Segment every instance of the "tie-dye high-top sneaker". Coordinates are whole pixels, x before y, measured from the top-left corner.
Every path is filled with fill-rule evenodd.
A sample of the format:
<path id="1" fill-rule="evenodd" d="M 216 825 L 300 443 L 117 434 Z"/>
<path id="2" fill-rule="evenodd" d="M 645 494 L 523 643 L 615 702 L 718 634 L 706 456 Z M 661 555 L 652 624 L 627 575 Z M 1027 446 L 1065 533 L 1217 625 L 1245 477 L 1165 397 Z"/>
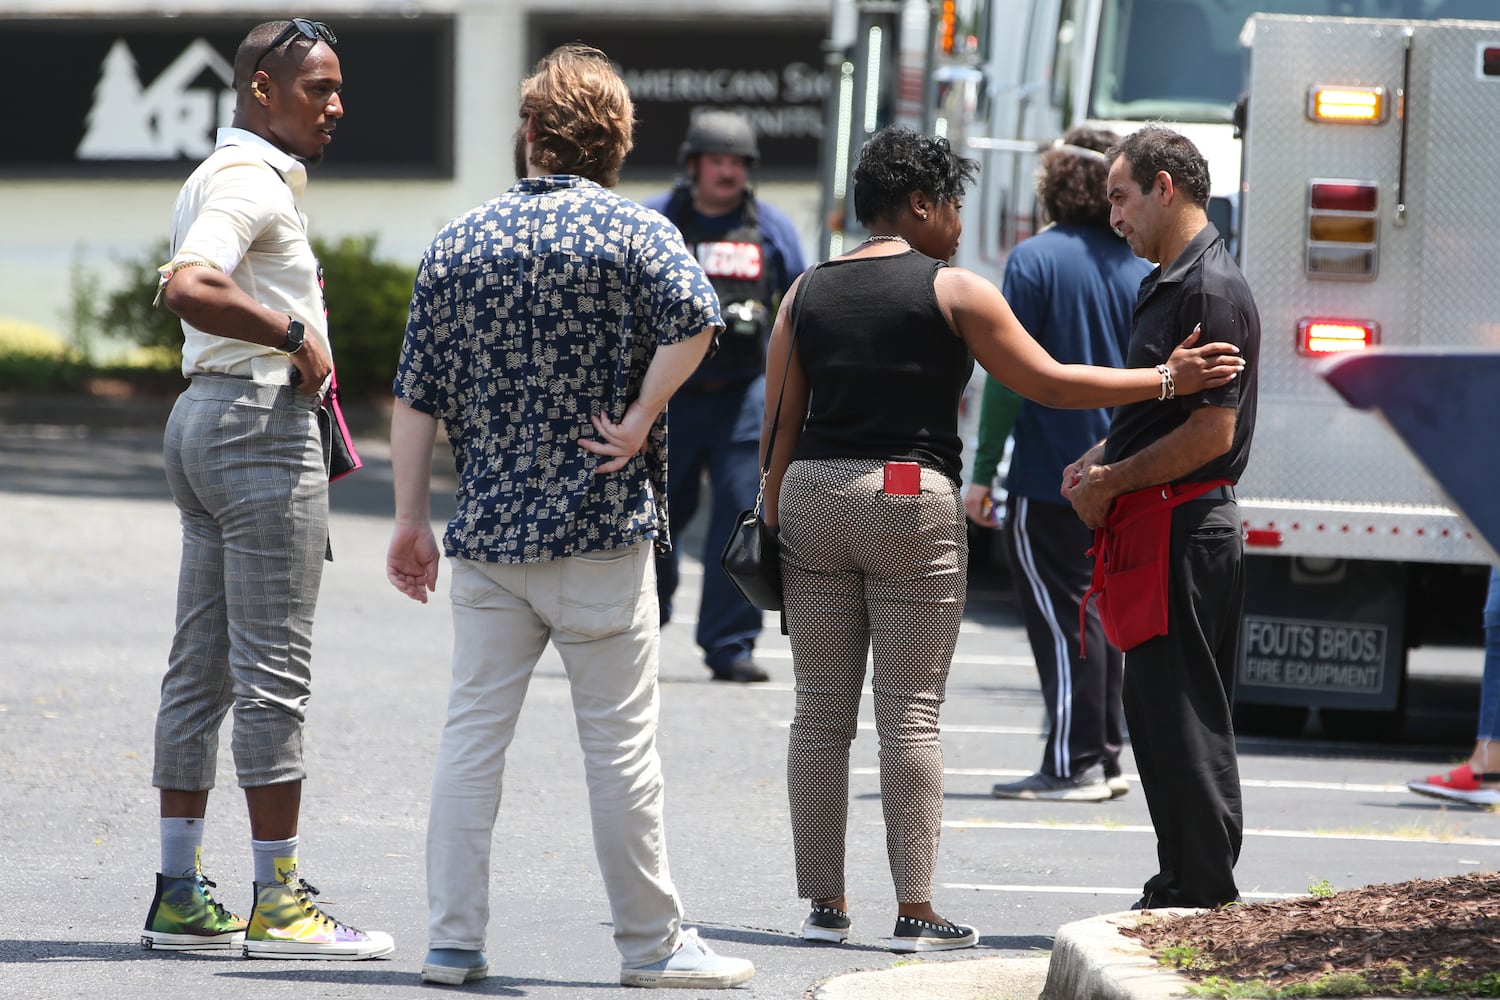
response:
<path id="1" fill-rule="evenodd" d="M 228 949 L 240 946 L 245 937 L 246 921 L 230 911 L 216 900 L 210 891 L 216 884 L 205 878 L 200 871 L 188 876 L 171 876 L 158 873 L 155 893 L 141 938 L 142 948 L 160 950 Z"/>
<path id="2" fill-rule="evenodd" d="M 381 957 L 394 951 L 393 939 L 383 931 L 364 932 L 340 922 L 323 912 L 313 899 L 319 891 L 299 877 L 295 869 L 286 874 L 285 882 L 255 883 L 255 903 L 244 940 L 244 956 L 251 958 L 355 960 Z"/>

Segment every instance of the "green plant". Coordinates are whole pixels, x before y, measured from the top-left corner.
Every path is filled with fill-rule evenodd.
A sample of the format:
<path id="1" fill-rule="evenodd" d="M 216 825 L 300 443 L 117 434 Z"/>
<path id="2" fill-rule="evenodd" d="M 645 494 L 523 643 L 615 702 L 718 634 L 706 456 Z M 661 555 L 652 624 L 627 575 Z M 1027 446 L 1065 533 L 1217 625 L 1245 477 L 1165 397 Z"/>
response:
<path id="1" fill-rule="evenodd" d="M 147 250 L 144 256 L 123 261 L 124 280 L 122 284 L 104 296 L 102 309 L 98 311 L 98 322 L 105 332 L 146 347 L 158 347 L 180 350 L 183 338 L 179 319 L 166 308 L 154 305 L 160 276 L 156 268 L 170 257 L 167 241 L 161 241 Z"/>
<path id="2" fill-rule="evenodd" d="M 1292 1000 L 1360 996 L 1390 996 L 1401 995 L 1500 998 L 1500 973 L 1486 973 L 1474 979 L 1462 978 L 1459 959 L 1448 959 L 1436 969 L 1423 969 L 1413 973 L 1402 966 L 1386 967 L 1400 971 L 1395 984 L 1384 977 L 1374 980 L 1356 972 L 1334 972 L 1311 981 L 1276 987 L 1261 979 L 1242 982 L 1211 975 L 1200 983 L 1186 988 L 1189 995 L 1217 1000 Z"/>
<path id="3" fill-rule="evenodd" d="M 1163 949 L 1159 957 L 1159 962 L 1176 969 L 1185 970 L 1193 969 L 1206 970 L 1213 967 L 1213 963 L 1207 960 L 1199 948 L 1188 944 L 1170 945 Z"/>
<path id="4" fill-rule="evenodd" d="M 72 345 L 83 360 L 89 364 L 96 359 L 96 352 L 101 326 L 97 296 L 94 290 L 97 276 L 86 268 L 80 261 L 75 260 L 70 269 L 68 318 Z"/>
<path id="5" fill-rule="evenodd" d="M 73 387 L 82 379 L 87 366 L 78 351 L 69 347 L 60 336 L 42 326 L 17 320 L 0 318 L 0 388 L 57 389 Z"/>
<path id="6" fill-rule="evenodd" d="M 416 268 L 376 258 L 374 235 L 347 237 L 331 242 L 313 238 L 313 250 L 323 268 L 330 333 L 341 392 L 346 400 L 387 396 L 395 371 L 408 313 Z M 180 321 L 165 307 L 152 305 L 157 293 L 158 265 L 169 258 L 167 243 L 161 242 L 148 249 L 143 256 L 123 262 L 124 283 L 105 295 L 98 320 L 105 331 L 146 347 L 180 349 L 182 341 Z"/>
<path id="7" fill-rule="evenodd" d="M 375 236 L 347 237 L 331 244 L 314 239 L 313 248 L 323 267 L 330 331 L 341 394 L 346 398 L 388 398 L 409 313 L 416 268 L 380 260 L 374 254 Z"/>
<path id="8" fill-rule="evenodd" d="M 1461 959 L 1450 958 L 1442 961 L 1437 969 L 1421 969 L 1414 973 L 1402 967 L 1399 981 L 1402 988 L 1419 994 L 1481 998 L 1500 997 L 1500 973 L 1486 973 L 1473 980 L 1460 978 Z"/>
<path id="9" fill-rule="evenodd" d="M 1331 897 L 1336 894 L 1336 889 L 1328 879 L 1323 879 L 1308 885 L 1308 893 L 1312 896 L 1319 898 L 1326 898 Z"/>
<path id="10" fill-rule="evenodd" d="M 1366 995 L 1370 989 L 1368 982 L 1358 973 L 1333 973 L 1310 982 L 1291 984 L 1281 988 L 1272 987 L 1263 980 L 1240 983 L 1218 977 L 1208 977 L 1200 986 L 1187 988 L 1190 995 L 1227 1000 L 1296 1000 L 1302 998 L 1349 997 Z"/>

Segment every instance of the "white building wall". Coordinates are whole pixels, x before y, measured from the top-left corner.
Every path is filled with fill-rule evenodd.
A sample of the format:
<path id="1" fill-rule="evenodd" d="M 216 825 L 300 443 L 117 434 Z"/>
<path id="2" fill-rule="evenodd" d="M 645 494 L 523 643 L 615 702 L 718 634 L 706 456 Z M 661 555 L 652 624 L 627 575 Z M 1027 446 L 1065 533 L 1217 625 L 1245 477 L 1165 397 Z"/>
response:
<path id="1" fill-rule="evenodd" d="M 494 196 L 514 182 L 511 151 L 518 83 L 526 71 L 527 19 L 533 13 L 584 15 L 589 11 L 682 17 L 807 15 L 807 4 L 771 0 L 460 0 L 414 3 L 391 0 L 320 0 L 316 13 L 337 28 L 339 14 L 455 13 L 454 177 L 441 180 L 344 180 L 323 184 L 313 170 L 304 203 L 313 233 L 324 239 L 374 233 L 379 256 L 415 263 L 435 232 L 452 217 Z M 72 272 L 80 268 L 106 290 L 118 284 L 120 260 L 134 259 L 163 238 L 180 180 L 0 179 L 0 317 L 26 320 L 68 335 Z M 9 17 L 120 17 L 218 14 L 280 16 L 249 0 L 185 0 L 150 8 L 125 0 L 0 0 L 0 31 Z M 816 245 L 817 187 L 810 181 L 760 185 L 761 196 L 789 213 L 801 229 L 806 250 Z M 381 109 L 360 106 L 358 80 L 349 80 L 347 116 L 378 116 Z M 659 182 L 620 185 L 626 196 L 643 197 L 663 187 Z"/>

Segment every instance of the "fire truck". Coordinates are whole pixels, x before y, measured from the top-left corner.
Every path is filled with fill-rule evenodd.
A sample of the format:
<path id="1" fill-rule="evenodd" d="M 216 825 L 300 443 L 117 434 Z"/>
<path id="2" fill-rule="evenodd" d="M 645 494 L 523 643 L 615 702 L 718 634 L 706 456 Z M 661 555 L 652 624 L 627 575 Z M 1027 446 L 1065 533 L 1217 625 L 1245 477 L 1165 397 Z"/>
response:
<path id="1" fill-rule="evenodd" d="M 956 263 L 999 281 L 1007 250 L 1034 230 L 1036 156 L 1072 125 L 1088 123 L 1126 134 L 1147 121 L 1167 122 L 1191 137 L 1208 159 L 1214 183 L 1209 215 L 1238 257 L 1262 314 L 1259 414 L 1250 465 L 1237 493 L 1246 532 L 1246 603 L 1235 696 L 1241 729 L 1298 733 L 1315 707 L 1327 736 L 1370 740 L 1395 735 L 1404 707 L 1407 653 L 1416 646 L 1477 644 L 1491 552 L 1376 415 L 1347 406 L 1322 380 L 1318 368 L 1327 357 L 1370 348 L 1468 349 L 1500 346 L 1500 201 L 1489 196 L 1488 174 L 1500 148 L 1490 124 L 1500 119 L 1500 21 L 1500 5 L 1488 0 L 941 0 L 855 4 L 835 26 L 848 45 L 831 47 L 845 77 L 828 124 L 839 142 L 828 167 L 845 167 L 869 130 L 894 121 L 944 135 L 982 164 L 981 178 L 966 200 L 964 239 Z M 826 252 L 853 241 L 830 183 Z"/>

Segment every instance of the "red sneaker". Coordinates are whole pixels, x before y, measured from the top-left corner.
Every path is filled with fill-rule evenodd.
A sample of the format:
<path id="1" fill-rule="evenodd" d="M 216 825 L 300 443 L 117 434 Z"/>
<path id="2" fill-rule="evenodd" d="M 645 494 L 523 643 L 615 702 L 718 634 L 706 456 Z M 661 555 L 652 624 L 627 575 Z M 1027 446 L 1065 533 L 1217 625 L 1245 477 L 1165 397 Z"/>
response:
<path id="1" fill-rule="evenodd" d="M 1493 783 L 1500 780 L 1500 775 L 1475 773 L 1467 762 L 1445 774 L 1429 775 L 1424 781 L 1412 781 L 1406 786 L 1413 792 L 1425 796 L 1483 806 L 1500 805 L 1500 786 L 1493 784 L 1486 786 L 1483 782 L 1487 780 Z"/>
<path id="2" fill-rule="evenodd" d="M 1480 787 L 1480 777 L 1467 762 L 1445 774 L 1430 774 L 1423 782 L 1409 782 L 1409 787 L 1421 785 L 1459 791 L 1477 791 Z"/>

